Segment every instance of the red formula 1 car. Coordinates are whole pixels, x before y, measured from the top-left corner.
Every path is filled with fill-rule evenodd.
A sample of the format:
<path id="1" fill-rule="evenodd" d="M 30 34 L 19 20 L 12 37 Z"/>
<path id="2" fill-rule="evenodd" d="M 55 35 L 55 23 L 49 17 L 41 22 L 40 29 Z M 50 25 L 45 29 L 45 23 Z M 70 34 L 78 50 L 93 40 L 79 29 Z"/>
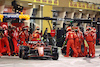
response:
<path id="1" fill-rule="evenodd" d="M 58 52 L 58 48 L 55 46 L 46 45 L 46 44 L 41 41 L 29 41 L 28 44 L 29 42 L 29 46 L 20 46 L 19 51 L 19 57 L 25 59 L 27 59 L 31 57 L 44 58 L 49 58 L 50 57 L 54 60 L 58 60 L 59 56 Z"/>

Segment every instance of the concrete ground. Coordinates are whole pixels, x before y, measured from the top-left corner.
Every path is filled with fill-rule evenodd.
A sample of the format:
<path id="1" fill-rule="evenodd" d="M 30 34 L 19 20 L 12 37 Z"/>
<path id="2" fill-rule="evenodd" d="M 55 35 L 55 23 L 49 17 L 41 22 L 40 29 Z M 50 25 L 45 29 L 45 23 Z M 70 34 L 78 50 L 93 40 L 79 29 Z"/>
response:
<path id="1" fill-rule="evenodd" d="M 57 60 L 48 59 L 48 60 L 32 59 L 24 60 L 19 58 L 18 56 L 9 56 L 11 57 L 7 56 L 2 56 L 0 59 L 0 67 L 100 67 L 100 60 L 99 56 L 100 52 L 100 48 L 98 47 L 96 47 L 96 57 L 94 58 L 88 58 L 84 57 L 76 58 L 71 57 L 67 58 L 62 56 L 60 52 L 60 55 L 59 60 L 55 61 Z"/>

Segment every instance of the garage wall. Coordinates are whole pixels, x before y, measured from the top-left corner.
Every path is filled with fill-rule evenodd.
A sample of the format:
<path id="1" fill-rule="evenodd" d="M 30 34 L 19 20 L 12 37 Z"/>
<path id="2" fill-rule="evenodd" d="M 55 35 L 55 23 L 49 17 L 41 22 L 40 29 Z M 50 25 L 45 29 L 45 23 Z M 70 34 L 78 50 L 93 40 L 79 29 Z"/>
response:
<path id="1" fill-rule="evenodd" d="M 51 17 L 52 19 L 53 15 L 53 14 L 51 10 L 54 8 L 51 6 L 45 5 L 43 8 L 43 17 Z M 46 28 L 48 28 L 48 33 L 52 32 L 51 31 L 50 26 L 52 27 L 52 24 L 50 20 L 49 23 L 50 21 L 50 25 L 49 26 L 49 24 L 47 20 L 43 20 L 43 34 Z"/>
<path id="2" fill-rule="evenodd" d="M 100 4 L 100 0 L 78 0 L 81 1 L 91 2 Z"/>

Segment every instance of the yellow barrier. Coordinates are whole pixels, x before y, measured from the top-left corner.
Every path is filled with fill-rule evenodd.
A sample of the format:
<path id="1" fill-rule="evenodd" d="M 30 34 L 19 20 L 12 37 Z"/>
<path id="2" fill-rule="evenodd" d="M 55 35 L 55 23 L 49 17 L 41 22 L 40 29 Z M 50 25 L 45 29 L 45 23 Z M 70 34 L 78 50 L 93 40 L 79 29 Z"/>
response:
<path id="1" fill-rule="evenodd" d="M 19 19 L 23 19 L 28 20 L 30 19 L 30 16 L 28 15 L 23 15 L 22 11 L 20 16 L 19 14 Z"/>
<path id="2" fill-rule="evenodd" d="M 52 19 L 52 15 L 53 15 L 51 11 L 53 8 L 53 6 L 45 5 L 43 8 L 43 17 L 51 17 Z M 50 24 L 49 26 L 49 24 L 47 20 L 43 20 L 43 34 L 47 27 L 48 29 L 48 33 L 52 33 L 51 32 L 50 26 L 51 26 L 51 29 L 53 27 L 51 22 L 53 21 L 49 20 Z"/>
<path id="3" fill-rule="evenodd" d="M 0 18 L 1 22 L 3 22 L 3 18 L 4 16 L 0 14 Z"/>

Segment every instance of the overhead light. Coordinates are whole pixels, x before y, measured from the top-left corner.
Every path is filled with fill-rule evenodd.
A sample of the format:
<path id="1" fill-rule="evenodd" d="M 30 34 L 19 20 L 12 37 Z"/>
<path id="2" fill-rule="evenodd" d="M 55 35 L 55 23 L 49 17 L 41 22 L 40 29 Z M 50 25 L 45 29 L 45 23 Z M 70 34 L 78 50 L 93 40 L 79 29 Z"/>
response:
<path id="1" fill-rule="evenodd" d="M 53 12 L 58 12 L 60 11 L 54 10 L 50 10 Z"/>
<path id="2" fill-rule="evenodd" d="M 78 10 L 81 12 L 84 10 L 80 9 Z"/>
<path id="3" fill-rule="evenodd" d="M 29 2 L 28 5 L 30 6 L 34 5 L 33 4 Z"/>
<path id="4" fill-rule="evenodd" d="M 45 5 L 40 5 L 42 7 Z"/>
<path id="5" fill-rule="evenodd" d="M 89 2 L 89 5 L 92 5 L 94 3 Z"/>
<path id="6" fill-rule="evenodd" d="M 92 18 L 87 18 L 90 19 Z"/>
<path id="7" fill-rule="evenodd" d="M 78 0 L 71 0 L 74 2 L 78 2 Z"/>

